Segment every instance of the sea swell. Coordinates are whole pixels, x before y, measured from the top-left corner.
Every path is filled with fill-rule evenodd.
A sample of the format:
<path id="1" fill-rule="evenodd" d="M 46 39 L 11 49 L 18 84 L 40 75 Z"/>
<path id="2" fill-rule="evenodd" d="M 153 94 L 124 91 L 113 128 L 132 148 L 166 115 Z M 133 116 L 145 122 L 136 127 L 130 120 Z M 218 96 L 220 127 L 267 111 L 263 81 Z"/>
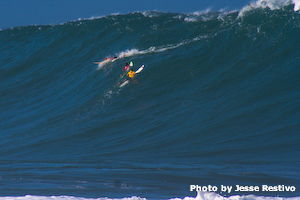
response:
<path id="1" fill-rule="evenodd" d="M 74 21 L 58 25 L 31 26 L 8 29 L 0 31 L 0 84 L 1 129 L 0 140 L 0 179 L 3 183 L 0 187 L 1 198 L 10 199 L 17 195 L 19 199 L 50 198 L 83 199 L 104 197 L 119 198 L 137 196 L 149 199 L 169 199 L 175 197 L 195 196 L 188 191 L 191 184 L 214 185 L 291 185 L 299 188 L 299 108 L 299 70 L 300 14 L 294 11 L 297 5 L 280 3 L 276 6 L 269 1 L 263 5 L 256 2 L 253 8 L 246 8 L 240 11 L 209 11 L 189 14 L 152 12 L 136 12 L 123 15 L 111 15 L 94 19 Z M 293 194 L 287 191 L 273 192 L 200 193 L 196 198 L 188 197 L 184 199 L 277 199 L 281 196 L 296 200 L 300 196 L 297 189 Z M 145 69 L 123 88 L 118 87 L 124 63 L 134 61 L 134 70 L 145 64 Z M 93 63 L 115 55 L 117 60 L 103 64 Z"/>

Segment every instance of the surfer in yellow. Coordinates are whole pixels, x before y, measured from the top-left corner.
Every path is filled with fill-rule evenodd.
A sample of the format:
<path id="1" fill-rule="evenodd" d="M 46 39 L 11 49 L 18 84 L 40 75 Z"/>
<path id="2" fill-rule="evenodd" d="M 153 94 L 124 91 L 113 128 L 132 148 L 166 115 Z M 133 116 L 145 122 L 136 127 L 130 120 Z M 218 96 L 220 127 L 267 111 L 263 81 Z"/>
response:
<path id="1" fill-rule="evenodd" d="M 129 70 L 129 71 L 126 76 L 127 76 L 125 80 L 123 81 L 118 83 L 118 85 L 119 85 L 126 82 L 126 81 L 129 82 L 133 77 L 134 79 L 134 77 L 136 73 L 132 70 L 131 66 Z"/>
<path id="2" fill-rule="evenodd" d="M 135 73 L 132 69 L 131 67 L 129 71 L 127 74 L 127 80 L 131 80 L 135 75 Z"/>

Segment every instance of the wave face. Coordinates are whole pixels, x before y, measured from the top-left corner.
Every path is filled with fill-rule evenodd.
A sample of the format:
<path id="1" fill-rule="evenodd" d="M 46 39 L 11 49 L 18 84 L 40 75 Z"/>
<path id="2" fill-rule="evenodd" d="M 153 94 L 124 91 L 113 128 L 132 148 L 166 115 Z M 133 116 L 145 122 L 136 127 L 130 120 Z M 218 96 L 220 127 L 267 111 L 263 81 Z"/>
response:
<path id="1" fill-rule="evenodd" d="M 109 197 L 114 198 L 147 199 L 194 198 L 196 193 L 190 191 L 190 185 L 243 185 L 247 186 L 280 185 L 297 187 L 296 191 L 217 192 L 211 198 L 220 199 L 238 194 L 239 198 L 258 199 L 300 198 L 299 190 L 300 94 L 300 14 L 294 11 L 294 5 L 285 5 L 278 9 L 258 7 L 242 12 L 209 12 L 188 14 L 149 12 L 136 12 L 124 15 L 112 15 L 96 19 L 76 21 L 54 26 L 35 26 L 19 27 L 0 31 L 0 112 L 1 131 L 0 136 L 0 196 L 7 200 L 16 195 L 24 199 L 46 198 L 67 198 L 72 199 Z M 144 63 L 145 68 L 128 84 L 121 88 L 117 85 L 125 62 L 134 61 L 134 70 Z M 116 61 L 96 65 L 92 62 L 116 55 Z M 197 199 L 203 198 L 198 194 Z"/>

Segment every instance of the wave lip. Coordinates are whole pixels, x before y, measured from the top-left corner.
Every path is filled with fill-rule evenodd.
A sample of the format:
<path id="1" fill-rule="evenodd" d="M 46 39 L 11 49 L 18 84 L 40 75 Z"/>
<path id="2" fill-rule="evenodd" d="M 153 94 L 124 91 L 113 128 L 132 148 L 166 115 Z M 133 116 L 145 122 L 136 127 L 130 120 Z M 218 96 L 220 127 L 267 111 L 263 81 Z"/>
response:
<path id="1" fill-rule="evenodd" d="M 294 4 L 295 4 L 294 9 L 294 11 L 299 11 L 300 9 L 300 0 L 293 0 Z"/>
<path id="2" fill-rule="evenodd" d="M 250 11 L 254 9 L 261 8 L 268 8 L 272 10 L 279 9 L 280 9 L 285 6 L 287 6 L 291 4 L 294 4 L 294 11 L 296 12 L 300 10 L 300 0 L 294 0 L 290 1 L 282 0 L 257 0 L 256 2 L 252 3 L 249 4 L 243 7 L 239 12 L 239 17 L 242 17 L 244 13 Z"/>

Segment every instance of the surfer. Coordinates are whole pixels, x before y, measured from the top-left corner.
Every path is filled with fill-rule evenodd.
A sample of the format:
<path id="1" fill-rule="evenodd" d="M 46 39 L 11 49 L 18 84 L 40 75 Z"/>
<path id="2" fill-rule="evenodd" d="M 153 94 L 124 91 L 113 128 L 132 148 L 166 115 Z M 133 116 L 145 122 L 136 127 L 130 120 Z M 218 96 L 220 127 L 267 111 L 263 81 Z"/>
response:
<path id="1" fill-rule="evenodd" d="M 127 74 L 127 78 L 126 79 L 130 81 L 135 75 L 135 73 L 132 69 L 132 67 L 130 67 L 129 72 Z"/>
<path id="2" fill-rule="evenodd" d="M 140 73 L 144 68 L 146 66 L 142 65 L 140 68 L 135 71 L 133 71 L 132 67 L 130 67 L 129 72 L 128 71 L 127 76 L 125 80 L 118 83 L 117 85 L 121 85 L 119 86 L 122 87 L 130 82 L 132 78 L 133 79 L 136 75 L 136 74 Z"/>
<path id="3" fill-rule="evenodd" d="M 103 60 L 105 61 L 98 62 L 94 62 L 94 64 L 100 64 L 98 65 L 102 64 L 102 65 L 111 61 L 115 61 L 113 60 L 117 59 L 116 55 L 115 57 L 107 57 Z"/>
<path id="4" fill-rule="evenodd" d="M 127 76 L 125 80 L 118 83 L 118 85 L 119 85 L 127 81 L 128 83 L 133 77 L 134 79 L 134 77 L 136 73 L 136 72 L 133 71 L 132 67 L 130 67 L 129 71 L 126 76 Z"/>
<path id="5" fill-rule="evenodd" d="M 108 60 L 113 60 L 117 58 L 116 56 L 114 57 L 107 57 L 106 56 L 105 61 Z"/>
<path id="6" fill-rule="evenodd" d="M 122 70 L 124 73 L 124 71 L 128 71 L 130 67 L 133 67 L 133 63 L 131 60 L 130 63 L 131 64 L 125 63 L 125 65 Z"/>
<path id="7" fill-rule="evenodd" d="M 125 63 L 125 65 L 122 70 L 124 72 L 119 76 L 122 77 L 128 72 L 129 68 L 133 66 L 133 62 L 131 60 L 130 63 L 131 64 Z"/>
<path id="8" fill-rule="evenodd" d="M 128 70 L 130 66 L 129 65 L 128 63 L 125 63 L 125 65 L 122 70 L 124 72 Z"/>

